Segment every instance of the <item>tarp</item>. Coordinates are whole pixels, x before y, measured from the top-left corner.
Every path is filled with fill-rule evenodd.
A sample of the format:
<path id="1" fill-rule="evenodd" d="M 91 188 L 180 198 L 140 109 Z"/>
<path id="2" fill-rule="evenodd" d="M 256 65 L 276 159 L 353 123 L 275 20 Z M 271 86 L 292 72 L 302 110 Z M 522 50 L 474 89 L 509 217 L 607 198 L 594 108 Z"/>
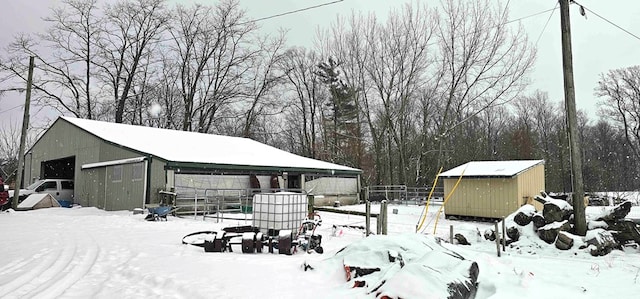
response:
<path id="1" fill-rule="evenodd" d="M 28 196 L 25 200 L 20 203 L 17 207 L 18 210 L 25 210 L 45 208 L 56 207 L 60 207 L 60 205 L 56 199 L 48 193 L 43 193 L 41 194 L 32 194 Z"/>

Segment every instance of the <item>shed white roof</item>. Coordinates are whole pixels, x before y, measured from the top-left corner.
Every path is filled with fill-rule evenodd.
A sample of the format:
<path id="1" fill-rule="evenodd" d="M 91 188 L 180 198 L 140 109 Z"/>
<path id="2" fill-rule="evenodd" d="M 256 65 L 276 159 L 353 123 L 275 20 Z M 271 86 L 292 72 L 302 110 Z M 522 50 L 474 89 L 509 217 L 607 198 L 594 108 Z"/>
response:
<path id="1" fill-rule="evenodd" d="M 544 163 L 544 160 L 512 160 L 508 161 L 472 161 L 444 172 L 439 175 L 441 177 L 458 177 L 462 175 L 464 177 L 512 177 L 538 164 Z"/>
<path id="2" fill-rule="evenodd" d="M 156 156 L 168 161 L 175 162 L 251 166 L 268 167 L 296 168 L 356 172 L 361 172 L 358 169 L 301 156 L 246 138 L 172 130 L 83 119 L 67 117 L 60 117 L 68 122 L 104 140 L 138 151 Z"/>

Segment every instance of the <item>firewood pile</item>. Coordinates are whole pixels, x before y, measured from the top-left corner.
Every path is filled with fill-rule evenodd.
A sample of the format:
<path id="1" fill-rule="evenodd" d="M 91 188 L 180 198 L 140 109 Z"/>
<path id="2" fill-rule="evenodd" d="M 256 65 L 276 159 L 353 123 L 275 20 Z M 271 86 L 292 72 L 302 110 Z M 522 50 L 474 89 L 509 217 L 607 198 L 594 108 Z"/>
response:
<path id="1" fill-rule="evenodd" d="M 592 256 L 602 256 L 608 254 L 614 249 L 620 249 L 624 246 L 631 246 L 637 248 L 640 244 L 640 226 L 629 219 L 625 219 L 631 209 L 632 203 L 627 201 L 621 203 L 608 210 L 604 210 L 602 214 L 587 220 L 588 230 L 585 236 L 576 235 L 574 230 L 573 207 L 566 199 L 553 197 L 543 192 L 533 199 L 543 204 L 543 211 L 536 211 L 532 205 L 525 205 L 509 216 L 505 218 L 506 233 L 505 244 L 512 244 L 518 241 L 523 233 L 531 233 L 526 230 L 533 230 L 540 239 L 549 244 L 554 244 L 559 250 L 579 249 L 588 250 Z M 485 239 L 494 241 L 496 237 L 494 230 L 489 228 L 484 234 Z"/>

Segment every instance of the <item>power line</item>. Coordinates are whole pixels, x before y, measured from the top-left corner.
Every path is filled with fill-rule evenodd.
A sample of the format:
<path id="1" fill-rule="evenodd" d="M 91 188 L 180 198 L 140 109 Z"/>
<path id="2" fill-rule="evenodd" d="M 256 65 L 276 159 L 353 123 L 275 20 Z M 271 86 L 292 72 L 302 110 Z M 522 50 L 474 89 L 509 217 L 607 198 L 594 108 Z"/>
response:
<path id="1" fill-rule="evenodd" d="M 536 40 L 535 45 L 537 46 L 538 43 L 540 39 L 544 33 L 548 24 L 554 13 L 557 8 L 558 4 L 557 2 L 556 4 L 551 12 L 551 13 L 548 18 L 540 34 Z"/>
<path id="2" fill-rule="evenodd" d="M 343 0 L 338 0 L 336 1 L 319 4 L 317 5 L 286 12 L 270 16 L 260 18 L 249 21 L 243 22 L 236 25 L 243 25 L 248 23 L 257 22 L 265 20 L 283 16 L 300 12 L 317 8 L 334 4 L 345 1 Z"/>
<path id="3" fill-rule="evenodd" d="M 621 30 L 635 38 L 639 40 L 640 40 L 640 37 L 634 34 L 618 25 L 598 14 L 592 10 L 577 2 L 572 0 L 571 2 L 575 3 L 576 4 L 582 8 L 586 10 L 605 21 L 617 28 Z"/>
<path id="4" fill-rule="evenodd" d="M 233 24 L 233 26 L 246 25 L 244 24 L 254 23 L 283 16 L 297 13 L 318 8 L 335 4 L 345 0 L 335 0 L 337 1 L 328 2 L 316 5 L 306 7 L 294 10 L 276 14 L 251 20 Z M 168 41 L 172 41 L 179 37 L 186 37 L 200 33 L 207 32 L 212 32 L 221 29 L 218 27 L 210 29 L 192 33 L 192 34 L 186 33 L 188 34 L 175 35 L 170 38 L 160 38 L 155 42 L 160 43 Z M 47 63 L 52 64 L 63 62 L 65 60 L 59 60 L 55 61 L 46 61 Z"/>
<path id="5" fill-rule="evenodd" d="M 542 11 L 529 15 L 525 16 L 515 19 L 504 22 L 497 25 L 492 26 L 486 29 L 491 29 L 500 27 L 505 25 L 508 24 L 526 19 L 540 15 L 549 12 L 553 12 L 556 8 L 557 4 L 553 8 Z M 467 34 L 468 35 L 474 34 L 479 32 L 482 30 L 486 30 L 484 29 L 480 29 L 478 30 L 477 30 Z M 435 41 L 437 42 L 432 42 L 427 44 L 427 46 L 429 46 L 437 44 L 439 42 Z"/>
<path id="6" fill-rule="evenodd" d="M 21 104 L 19 105 L 18 105 L 8 109 L 0 111 L 0 115 L 1 114 L 8 112 L 17 108 L 25 106 L 23 105 L 25 104 Z"/>
<path id="7" fill-rule="evenodd" d="M 526 19 L 532 17 L 540 15 L 554 10 L 556 9 L 554 5 L 554 8 L 549 9 L 536 13 L 522 17 L 512 20 L 508 21 L 502 24 L 507 24 L 515 22 Z"/>

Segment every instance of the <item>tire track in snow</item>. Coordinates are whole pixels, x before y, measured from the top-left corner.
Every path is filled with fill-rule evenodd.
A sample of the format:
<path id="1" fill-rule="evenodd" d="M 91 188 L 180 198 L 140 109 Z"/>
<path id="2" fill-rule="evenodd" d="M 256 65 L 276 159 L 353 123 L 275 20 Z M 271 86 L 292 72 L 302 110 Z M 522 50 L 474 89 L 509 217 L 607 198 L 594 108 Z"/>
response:
<path id="1" fill-rule="evenodd" d="M 13 264 L 10 268 L 5 268 L 7 271 L 14 270 L 13 274 L 20 273 L 20 274 L 7 282 L 0 285 L 0 297 L 4 298 L 8 298 L 20 296 L 20 294 L 26 291 L 28 292 L 28 288 L 31 282 L 39 277 L 44 272 L 57 262 L 63 251 L 68 250 L 68 245 L 60 246 L 60 242 L 56 242 L 51 248 L 42 250 L 30 259 L 17 262 Z M 26 269 L 24 273 L 18 269 Z"/>
<path id="2" fill-rule="evenodd" d="M 95 264 L 100 251 L 100 249 L 94 238 L 89 235 L 85 232 L 79 232 L 73 238 L 73 242 L 82 241 L 81 244 L 75 244 L 73 252 L 67 252 L 63 253 L 63 261 L 58 268 L 53 270 L 42 282 L 39 287 L 32 291 L 28 296 L 35 298 L 56 298 L 63 294 L 67 290 L 84 277 L 92 268 Z"/>

